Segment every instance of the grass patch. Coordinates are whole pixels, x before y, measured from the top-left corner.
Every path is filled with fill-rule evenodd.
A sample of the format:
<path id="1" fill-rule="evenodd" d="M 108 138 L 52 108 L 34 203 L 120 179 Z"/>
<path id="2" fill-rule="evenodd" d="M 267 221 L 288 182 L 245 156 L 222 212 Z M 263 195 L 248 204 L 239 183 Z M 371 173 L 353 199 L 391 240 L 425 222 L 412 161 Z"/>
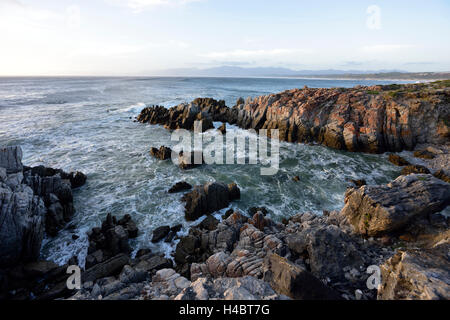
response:
<path id="1" fill-rule="evenodd" d="M 373 95 L 377 95 L 381 92 L 373 90 L 369 90 L 365 92 L 368 94 Z"/>

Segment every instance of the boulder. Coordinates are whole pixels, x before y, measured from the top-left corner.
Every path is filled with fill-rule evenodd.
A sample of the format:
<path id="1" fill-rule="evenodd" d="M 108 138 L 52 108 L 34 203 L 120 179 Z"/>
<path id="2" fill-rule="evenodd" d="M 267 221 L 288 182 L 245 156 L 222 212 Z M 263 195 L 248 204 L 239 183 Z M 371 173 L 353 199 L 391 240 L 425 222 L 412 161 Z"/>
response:
<path id="1" fill-rule="evenodd" d="M 450 248 L 449 244 L 445 243 L 429 249 L 400 251 L 381 266 L 382 279 L 382 283 L 378 290 L 378 300 L 450 300 L 450 265 L 448 255 Z"/>
<path id="2" fill-rule="evenodd" d="M 45 226 L 44 222 L 46 211 L 45 205 L 41 198 L 33 194 L 33 190 L 29 187 L 21 184 L 15 191 L 11 191 L 8 187 L 0 186 L 0 257 L 0 266 L 2 267 L 14 265 L 20 262 L 27 262 L 36 260 L 39 257 L 41 245 L 44 235 Z"/>
<path id="3" fill-rule="evenodd" d="M 430 175 L 422 175 L 412 174 L 407 176 L 401 176 L 392 182 L 386 185 L 370 186 L 364 186 L 358 189 L 350 189 L 346 192 L 345 201 L 345 205 L 341 212 L 342 215 L 346 217 L 356 232 L 369 236 L 382 236 L 405 227 L 414 217 L 419 216 L 427 215 L 442 211 L 450 202 L 450 185 Z"/>
<path id="4" fill-rule="evenodd" d="M 401 175 L 418 174 L 429 174 L 430 172 L 427 168 L 421 165 L 408 165 L 402 168 Z"/>
<path id="5" fill-rule="evenodd" d="M 170 231 L 170 227 L 168 226 L 163 226 L 156 228 L 153 232 L 153 236 L 151 242 L 156 243 L 166 238 Z"/>
<path id="6" fill-rule="evenodd" d="M 402 157 L 398 155 L 394 154 L 390 154 L 388 160 L 392 163 L 398 166 L 406 166 L 410 165 L 410 163 Z"/>
<path id="7" fill-rule="evenodd" d="M 88 269 L 82 273 L 82 282 L 94 281 L 98 279 L 110 276 L 119 274 L 123 267 L 129 263 L 129 257 L 122 253 L 121 253 L 101 263 L 95 265 Z"/>
<path id="8" fill-rule="evenodd" d="M 5 168 L 7 174 L 17 173 L 23 171 L 22 158 L 22 150 L 20 146 L 13 146 L 1 147 L 0 145 L 0 167 Z"/>
<path id="9" fill-rule="evenodd" d="M 189 221 L 193 221 L 206 214 L 210 214 L 214 212 L 227 207 L 231 201 L 240 197 L 240 192 L 238 187 L 234 184 L 227 185 L 222 183 L 215 182 L 211 183 L 208 183 L 202 186 L 197 186 L 190 192 L 184 195 L 182 199 L 185 203 L 185 218 Z"/>
<path id="10" fill-rule="evenodd" d="M 219 222 L 216 218 L 210 215 L 209 215 L 196 226 L 197 228 L 206 230 L 211 231 L 216 229 Z"/>
<path id="11" fill-rule="evenodd" d="M 164 146 L 161 146 L 159 149 L 152 147 L 150 151 L 150 155 L 160 160 L 166 160 L 171 159 L 172 150 L 168 147 Z"/>
<path id="12" fill-rule="evenodd" d="M 283 258 L 276 254 L 271 254 L 264 260 L 264 281 L 269 282 L 273 289 L 280 294 L 286 295 L 293 299 L 300 300 L 341 300 L 340 295 L 331 288 L 326 286 L 322 282 L 309 272 L 301 267 L 296 265 L 284 258 Z"/>
<path id="13" fill-rule="evenodd" d="M 181 192 L 183 191 L 192 189 L 192 185 L 184 181 L 179 181 L 181 182 L 178 182 L 174 185 L 168 190 L 168 193 L 174 193 Z"/>

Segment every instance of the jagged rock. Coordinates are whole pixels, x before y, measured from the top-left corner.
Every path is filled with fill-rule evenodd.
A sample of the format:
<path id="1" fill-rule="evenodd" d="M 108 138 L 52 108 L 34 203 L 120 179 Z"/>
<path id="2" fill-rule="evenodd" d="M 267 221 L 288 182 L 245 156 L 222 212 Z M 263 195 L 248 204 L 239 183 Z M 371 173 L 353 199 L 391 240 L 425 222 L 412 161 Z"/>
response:
<path id="1" fill-rule="evenodd" d="M 182 182 L 178 182 L 174 185 L 168 190 L 168 193 L 174 193 L 181 192 L 183 191 L 192 189 L 192 185 L 184 181 L 180 181 Z"/>
<path id="2" fill-rule="evenodd" d="M 198 228 L 207 230 L 211 231 L 216 229 L 219 222 L 216 218 L 210 215 L 211 216 L 208 216 L 197 225 Z"/>
<path id="3" fill-rule="evenodd" d="M 422 150 L 418 151 L 415 151 L 414 153 L 414 157 L 425 159 L 433 159 L 435 157 L 434 153 L 431 152 L 427 150 Z"/>
<path id="4" fill-rule="evenodd" d="M 450 183 L 450 175 L 449 175 L 442 169 L 437 171 L 433 174 L 436 178 L 437 178 L 442 180 L 448 183 Z"/>
<path id="5" fill-rule="evenodd" d="M 185 218 L 189 221 L 193 221 L 206 214 L 210 214 L 214 212 L 227 207 L 231 201 L 239 197 L 240 197 L 240 192 L 238 187 L 234 184 L 227 185 L 222 183 L 215 182 L 213 183 L 208 183 L 203 186 L 195 186 L 193 190 L 185 195 L 182 199 L 185 203 Z"/>
<path id="6" fill-rule="evenodd" d="M 394 256 L 381 266 L 382 276 L 382 283 L 378 291 L 378 299 L 383 300 L 393 299 L 394 300 L 435 300 L 439 299 L 446 300 L 450 299 L 450 265 L 448 255 L 450 249 L 450 245 L 446 243 L 431 249 L 400 251 Z"/>
<path id="7" fill-rule="evenodd" d="M 202 132 L 213 128 L 213 123 L 211 118 L 208 113 L 202 111 L 201 107 L 194 102 L 187 104 L 183 104 L 167 109 L 163 107 L 157 106 L 148 107 L 142 110 L 139 116 L 137 117 L 137 121 L 144 123 L 157 124 L 164 125 L 165 128 L 173 130 L 178 129 L 194 130 L 196 120 L 202 127 Z"/>
<path id="8" fill-rule="evenodd" d="M 147 273 L 143 271 L 137 270 L 136 270 L 129 265 L 125 265 L 122 270 L 119 276 L 119 278 L 120 282 L 128 284 L 133 283 L 140 282 L 144 281 L 147 277 Z"/>
<path id="9" fill-rule="evenodd" d="M 119 274 L 123 267 L 129 263 L 129 257 L 125 254 L 121 253 L 101 263 L 95 265 L 88 269 L 82 273 L 82 282 L 94 281 L 98 279 L 113 275 Z"/>
<path id="10" fill-rule="evenodd" d="M 248 213 L 251 217 L 254 216 L 257 212 L 261 212 L 265 217 L 268 213 L 268 210 L 264 207 L 253 207 L 248 210 Z"/>
<path id="11" fill-rule="evenodd" d="M 150 151 L 150 154 L 154 157 L 161 160 L 166 160 L 171 159 L 172 150 L 169 147 L 161 146 L 159 149 L 152 147 Z"/>
<path id="12" fill-rule="evenodd" d="M 86 175 L 81 172 L 77 172 L 79 171 L 70 174 L 70 180 L 71 186 L 72 188 L 76 188 L 80 187 L 84 185 L 87 179 Z"/>
<path id="13" fill-rule="evenodd" d="M 235 300 L 285 300 L 290 298 L 283 295 L 279 295 L 270 287 L 268 283 L 250 276 L 246 276 L 241 278 L 224 278 L 212 279 L 200 278 L 193 282 L 184 282 L 188 285 L 185 289 L 180 290 L 170 283 L 174 281 L 170 278 L 164 282 L 164 285 L 158 285 L 162 290 L 157 293 L 164 293 L 168 296 L 172 296 L 174 300 L 207 300 L 212 299 Z M 156 291 L 151 291 L 148 298 L 153 298 Z M 177 279 L 177 273 L 170 277 Z M 176 295 L 172 293 L 180 292 Z"/>
<path id="14" fill-rule="evenodd" d="M 158 242 L 164 239 L 168 235 L 170 231 L 170 227 L 168 226 L 163 226 L 156 228 L 153 232 L 153 236 L 151 241 L 154 243 Z"/>
<path id="15" fill-rule="evenodd" d="M 156 255 L 146 255 L 148 256 L 144 256 L 139 259 L 140 261 L 136 264 L 135 269 L 138 271 L 151 272 L 162 269 L 167 268 L 171 268 L 173 264 L 172 265 L 172 260 L 162 257 L 164 256 Z"/>
<path id="16" fill-rule="evenodd" d="M 223 123 L 218 129 L 222 134 L 226 134 L 226 123 Z"/>
<path id="17" fill-rule="evenodd" d="M 131 247 L 129 246 L 128 239 L 137 236 L 138 230 L 134 222 L 128 214 L 119 220 L 118 220 L 109 213 L 106 218 L 102 223 L 101 228 L 95 227 L 87 233 L 89 241 L 88 254 L 86 258 L 86 264 L 89 266 L 93 265 L 97 263 L 101 263 L 105 260 L 121 253 L 128 255 L 131 251 Z"/>
<path id="18" fill-rule="evenodd" d="M 443 210 L 450 202 L 450 186 L 446 183 L 439 180 L 430 175 L 420 175 L 412 174 L 407 176 L 401 176 L 392 182 L 386 185 L 372 186 L 367 186 L 357 189 L 349 189 L 346 194 L 345 199 L 345 206 L 342 210 L 341 214 L 347 218 L 354 228 L 356 232 L 370 236 L 381 236 L 404 227 L 410 222 L 413 217 L 430 214 Z"/>
<path id="19" fill-rule="evenodd" d="M 367 184 L 366 181 L 367 180 L 361 179 L 355 180 L 353 179 L 348 180 L 357 187 L 359 187 L 363 186 Z"/>
<path id="20" fill-rule="evenodd" d="M 22 159 L 22 150 L 20 146 L 9 146 L 7 147 L 0 147 L 0 167 L 5 168 L 7 174 L 10 174 L 20 172 L 23 170 Z"/>
<path id="21" fill-rule="evenodd" d="M 341 300 L 340 295 L 334 290 L 326 286 L 309 272 L 302 268 L 275 254 L 272 254 L 265 259 L 264 266 L 264 280 L 270 283 L 271 287 L 279 293 L 290 297 L 297 300 Z"/>
<path id="22" fill-rule="evenodd" d="M 398 155 L 394 154 L 390 154 L 388 159 L 389 159 L 390 162 L 398 166 L 409 166 L 410 164 L 409 162 L 402 157 Z"/>
<path id="23" fill-rule="evenodd" d="M 39 256 L 42 241 L 45 227 L 44 222 L 46 211 L 43 201 L 37 196 L 33 194 L 33 190 L 29 187 L 24 185 L 19 185 L 14 192 L 4 185 L 0 185 L 0 257 L 0 266 L 10 266 L 22 261 L 26 262 L 36 260 Z"/>
<path id="24" fill-rule="evenodd" d="M 343 280 L 344 276 L 343 267 L 358 268 L 364 264 L 364 252 L 355 241 L 338 227 L 334 225 L 325 225 L 321 223 L 315 226 L 309 222 L 310 227 L 306 227 L 300 232 L 289 236 L 286 240 L 290 250 L 299 256 L 303 256 L 309 260 L 309 268 L 314 275 L 322 279 L 328 277 L 334 280 Z"/>
<path id="25" fill-rule="evenodd" d="M 421 165 L 408 165 L 402 168 L 401 175 L 418 174 L 429 174 L 430 172 L 427 168 Z"/>

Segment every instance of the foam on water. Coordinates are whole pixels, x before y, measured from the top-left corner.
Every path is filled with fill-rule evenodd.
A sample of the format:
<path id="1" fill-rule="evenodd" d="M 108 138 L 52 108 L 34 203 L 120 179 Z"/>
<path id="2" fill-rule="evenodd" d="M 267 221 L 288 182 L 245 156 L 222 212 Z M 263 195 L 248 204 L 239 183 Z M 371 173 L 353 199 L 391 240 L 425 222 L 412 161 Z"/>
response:
<path id="1" fill-rule="evenodd" d="M 182 224 L 183 228 L 179 235 L 186 234 L 188 227 L 199 222 L 185 222 L 181 194 L 168 194 L 167 190 L 176 182 L 184 180 L 193 185 L 217 180 L 226 183 L 236 182 L 241 190 L 241 199 L 232 203 L 229 207 L 246 212 L 250 207 L 263 206 L 269 209 L 271 217 L 278 220 L 300 212 L 310 211 L 319 214 L 324 210 L 340 209 L 343 205 L 344 195 L 349 179 L 364 178 L 370 184 L 387 182 L 399 175 L 400 169 L 388 163 L 386 155 L 372 155 L 343 152 L 322 147 L 280 142 L 280 168 L 275 176 L 260 176 L 261 165 L 207 165 L 187 171 L 181 170 L 170 161 L 162 161 L 152 158 L 148 152 L 151 146 L 174 146 L 170 132 L 162 127 L 136 123 L 131 120 L 143 107 L 155 104 L 168 107 L 200 97 L 212 97 L 224 100 L 231 107 L 238 97 L 256 96 L 298 87 L 339 87 L 380 83 L 380 82 L 285 79 L 157 78 L 89 78 L 32 79 L 0 78 L 0 145 L 21 145 L 24 153 L 23 163 L 30 166 L 43 165 L 71 171 L 78 170 L 87 174 L 88 180 L 85 186 L 74 191 L 75 216 L 70 224 L 76 227 L 63 229 L 56 238 L 45 238 L 41 255 L 62 264 L 76 254 L 82 263 L 87 252 L 86 232 L 94 226 L 98 226 L 108 213 L 121 217 L 130 213 L 140 229 L 139 236 L 131 242 L 135 254 L 141 247 L 164 252 L 169 258 L 176 243 L 151 244 L 152 230 L 158 226 Z M 236 132 L 241 135 L 247 133 L 235 126 L 227 125 L 227 132 Z M 239 150 L 237 156 L 243 159 L 246 150 Z M 300 176 L 300 182 L 291 181 L 294 176 Z M 220 218 L 226 208 L 214 216 Z M 80 237 L 75 240 L 71 239 L 74 233 Z M 216 128 L 222 123 L 213 123 Z M 217 134 L 209 132 L 205 136 Z"/>

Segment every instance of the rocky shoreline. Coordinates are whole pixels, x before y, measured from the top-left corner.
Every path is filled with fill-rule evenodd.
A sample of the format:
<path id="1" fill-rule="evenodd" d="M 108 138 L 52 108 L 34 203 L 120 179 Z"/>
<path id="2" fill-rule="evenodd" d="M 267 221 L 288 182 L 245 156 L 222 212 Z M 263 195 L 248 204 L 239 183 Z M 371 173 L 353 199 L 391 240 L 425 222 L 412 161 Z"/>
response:
<path id="1" fill-rule="evenodd" d="M 194 130 L 195 121 L 201 121 L 203 131 L 213 128 L 213 121 L 235 124 L 244 129 L 281 129 L 280 139 L 291 142 L 317 142 L 336 149 L 378 153 L 389 151 L 415 150 L 415 162 L 411 163 L 398 154 L 390 154 L 389 161 L 402 167 L 402 175 L 385 185 L 367 185 L 363 179 L 353 181 L 355 186 L 347 189 L 342 211 L 323 212 L 320 216 L 307 212 L 299 213 L 280 222 L 270 220 L 264 207 L 255 207 L 247 213 L 225 209 L 242 194 L 239 186 L 218 181 L 196 186 L 180 181 L 166 191 L 177 194 L 184 203 L 184 216 L 187 221 L 203 220 L 183 234 L 181 225 L 161 226 L 153 231 L 152 243 L 166 242 L 177 246 L 172 257 L 167 257 L 162 253 L 141 248 L 133 258 L 129 241 L 140 233 L 139 227 L 130 215 L 115 217 L 108 215 L 102 223 L 88 232 L 89 250 L 81 272 L 82 286 L 81 290 L 69 290 L 66 285 L 67 266 L 79 263 L 73 258 L 65 265 L 59 266 L 52 262 L 38 260 L 43 236 L 53 236 L 69 222 L 74 213 L 71 189 L 84 185 L 87 177 L 80 172 L 66 173 L 61 170 L 41 167 L 29 168 L 22 165 L 21 147 L 0 147 L 0 299 L 144 300 L 149 299 L 174 300 L 207 300 L 211 299 L 242 300 L 264 299 L 271 300 L 299 299 L 303 300 L 450 299 L 450 218 L 440 214 L 450 203 L 449 88 L 440 82 L 426 84 L 357 87 L 352 89 L 297 89 L 245 101 L 241 98 L 233 108 L 226 107 L 224 102 L 204 97 L 169 109 L 157 106 L 144 109 L 137 118 L 139 122 L 162 125 L 171 130 L 180 128 Z M 171 149 L 164 147 L 151 149 L 149 153 L 161 160 L 171 159 Z M 180 161 L 181 169 L 190 169 Z M 220 130 L 226 133 L 226 124 Z"/>

